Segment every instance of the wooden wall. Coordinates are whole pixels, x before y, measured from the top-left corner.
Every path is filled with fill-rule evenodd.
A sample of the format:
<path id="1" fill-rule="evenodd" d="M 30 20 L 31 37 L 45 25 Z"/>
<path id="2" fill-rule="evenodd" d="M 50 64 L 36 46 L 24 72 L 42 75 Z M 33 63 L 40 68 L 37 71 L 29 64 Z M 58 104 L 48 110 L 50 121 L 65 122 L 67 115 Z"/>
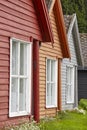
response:
<path id="1" fill-rule="evenodd" d="M 29 36 L 33 36 L 32 37 L 37 39 L 40 40 L 41 38 L 41 34 L 37 19 L 37 17 L 36 13 L 34 9 L 34 4 L 33 6 L 32 0 L 14 0 L 16 1 L 12 0 L 0 0 L 0 35 L 8 36 L 8 37 L 10 36 L 19 37 L 23 39 L 28 39 Z"/>
<path id="2" fill-rule="evenodd" d="M 69 47 L 70 49 L 71 59 L 66 58 L 62 60 L 62 91 L 61 89 L 62 93 L 62 110 L 66 110 L 73 109 L 75 107 L 76 107 L 75 101 L 74 103 L 67 103 L 66 98 L 67 98 L 66 95 L 67 97 L 66 92 L 67 91 L 66 84 L 66 66 L 70 66 L 68 65 L 73 66 L 75 67 L 75 65 L 77 69 L 77 60 L 75 46 L 76 43 L 73 35 L 73 32 L 71 32 L 70 37 L 68 40 Z M 75 81 L 74 90 L 77 91 L 77 81 Z M 75 70 L 75 76 L 77 74 L 77 70 Z M 78 97 L 77 96 L 77 95 L 78 94 L 74 95 L 74 98 Z M 76 78 L 77 80 L 77 77 Z"/>
<path id="3" fill-rule="evenodd" d="M 14 123 L 18 121 L 16 120 L 21 118 L 15 118 L 17 119 L 11 118 L 9 118 L 9 89 L 10 71 L 10 37 L 14 37 L 23 40 L 30 41 L 30 36 L 38 40 L 42 39 L 42 38 L 39 25 L 37 19 L 36 13 L 34 9 L 34 6 L 32 0 L 0 0 L 0 126 L 6 121 L 10 121 L 10 123 L 12 119 Z"/>
<path id="4" fill-rule="evenodd" d="M 9 90 L 9 70 L 10 72 L 9 68 L 10 66 L 9 59 L 10 61 L 9 56 L 9 38 L 5 36 L 1 36 L 0 34 L 0 121 L 3 121 L 7 119 L 8 113 L 8 104 Z"/>
<path id="5" fill-rule="evenodd" d="M 50 116 L 54 116 L 56 114 L 57 108 L 54 108 L 46 109 L 46 59 L 47 57 L 57 59 L 58 61 L 58 58 L 62 58 L 63 57 L 61 48 L 61 44 L 59 38 L 58 32 L 57 30 L 57 26 L 54 13 L 53 10 L 50 15 L 50 19 L 51 23 L 54 36 L 54 42 L 53 46 L 52 43 L 48 43 L 44 44 L 42 42 L 39 52 L 39 59 L 40 57 L 39 62 L 40 66 L 39 79 L 40 91 L 39 89 L 40 93 L 39 91 L 40 97 L 40 106 L 39 104 L 40 110 L 40 117 Z"/>

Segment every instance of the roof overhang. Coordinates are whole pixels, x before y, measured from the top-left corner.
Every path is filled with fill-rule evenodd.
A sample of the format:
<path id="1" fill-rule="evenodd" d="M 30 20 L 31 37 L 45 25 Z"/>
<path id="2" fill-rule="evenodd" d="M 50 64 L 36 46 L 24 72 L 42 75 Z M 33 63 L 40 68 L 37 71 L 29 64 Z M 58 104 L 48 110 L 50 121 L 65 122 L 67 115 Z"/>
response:
<path id="1" fill-rule="evenodd" d="M 36 11 L 38 19 L 38 20 L 40 27 L 42 35 L 42 41 L 45 42 L 54 42 L 54 40 L 51 26 L 48 12 L 46 5 L 46 4 L 45 0 L 33 0 L 33 1 Z"/>

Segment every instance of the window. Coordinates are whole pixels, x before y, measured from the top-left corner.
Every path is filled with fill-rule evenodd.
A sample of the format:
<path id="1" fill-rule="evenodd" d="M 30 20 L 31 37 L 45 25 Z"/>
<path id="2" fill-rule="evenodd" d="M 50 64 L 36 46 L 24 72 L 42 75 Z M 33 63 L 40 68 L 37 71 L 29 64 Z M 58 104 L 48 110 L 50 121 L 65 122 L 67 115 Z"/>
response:
<path id="1" fill-rule="evenodd" d="M 32 51 L 31 47 L 31 43 L 26 43 L 26 42 L 15 39 L 11 39 L 10 44 L 10 98 L 9 115 L 11 117 L 24 115 L 28 115 L 30 113 L 31 97 L 31 49 Z"/>
<path id="2" fill-rule="evenodd" d="M 46 107 L 49 108 L 53 107 L 57 107 L 57 61 L 56 60 L 48 59 L 47 58 L 46 67 Z"/>
<path id="3" fill-rule="evenodd" d="M 67 103 L 74 103 L 74 67 L 67 67 L 67 82 L 66 80 L 67 89 L 66 94 L 67 92 L 66 96 L 67 94 Z"/>

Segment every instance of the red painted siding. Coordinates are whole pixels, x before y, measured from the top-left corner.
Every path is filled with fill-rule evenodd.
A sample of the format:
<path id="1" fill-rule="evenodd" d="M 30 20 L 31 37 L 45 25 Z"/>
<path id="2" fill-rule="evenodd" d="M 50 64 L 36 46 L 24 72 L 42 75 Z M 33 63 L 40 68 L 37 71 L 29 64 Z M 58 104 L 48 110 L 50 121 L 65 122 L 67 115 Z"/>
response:
<path id="1" fill-rule="evenodd" d="M 24 37 L 27 38 L 30 36 L 31 36 L 36 39 L 40 40 L 42 39 L 40 30 L 39 25 L 37 20 L 37 16 L 35 10 L 34 11 L 34 6 L 32 2 L 32 0 L 14 0 L 16 1 L 12 0 L 7 0 L 9 1 L 5 0 L 0 0 L 0 34 L 4 35 L 5 36 L 11 36 L 16 37 L 14 36 L 19 36 L 23 39 Z"/>
<path id="2" fill-rule="evenodd" d="M 0 123 L 6 120 L 7 120 L 8 116 L 8 108 L 9 102 L 8 104 L 9 89 L 9 69 L 10 65 L 9 60 L 9 52 L 10 48 L 9 43 L 9 38 L 5 36 L 1 36 L 0 34 Z"/>
<path id="3" fill-rule="evenodd" d="M 0 126 L 4 125 L 4 122 L 6 122 L 8 123 L 9 121 L 14 123 L 18 123 L 18 120 L 22 119 L 21 117 L 17 118 L 9 118 L 9 88 L 10 70 L 10 37 L 14 37 L 22 40 L 29 41 L 30 41 L 30 36 L 31 36 L 35 39 L 39 40 L 43 40 L 42 39 L 41 33 L 37 18 L 36 14 L 32 0 L 0 0 Z M 27 119 L 30 117 L 26 117 Z"/>

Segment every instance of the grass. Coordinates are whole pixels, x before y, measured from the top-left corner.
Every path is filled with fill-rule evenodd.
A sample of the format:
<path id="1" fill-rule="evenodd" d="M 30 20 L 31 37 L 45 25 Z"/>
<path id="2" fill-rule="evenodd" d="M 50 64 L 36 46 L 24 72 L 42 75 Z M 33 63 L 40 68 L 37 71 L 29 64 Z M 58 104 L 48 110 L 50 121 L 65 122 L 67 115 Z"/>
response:
<path id="1" fill-rule="evenodd" d="M 59 114 L 59 115 L 55 120 L 46 122 L 45 127 L 46 129 L 43 130 L 87 130 L 87 113 L 84 115 L 80 113 L 74 112 L 67 112 L 65 113 Z"/>
<path id="2" fill-rule="evenodd" d="M 58 112 L 58 115 L 54 118 L 47 118 L 43 120 L 40 120 L 42 121 L 38 124 L 36 124 L 32 119 L 32 121 L 29 125 L 29 122 L 25 124 L 23 124 L 13 128 L 14 129 L 8 128 L 10 129 L 2 129 L 5 130 L 87 130 L 87 112 L 86 110 L 84 115 L 83 111 L 81 114 L 79 110 L 75 110 L 73 111 L 64 111 Z"/>

